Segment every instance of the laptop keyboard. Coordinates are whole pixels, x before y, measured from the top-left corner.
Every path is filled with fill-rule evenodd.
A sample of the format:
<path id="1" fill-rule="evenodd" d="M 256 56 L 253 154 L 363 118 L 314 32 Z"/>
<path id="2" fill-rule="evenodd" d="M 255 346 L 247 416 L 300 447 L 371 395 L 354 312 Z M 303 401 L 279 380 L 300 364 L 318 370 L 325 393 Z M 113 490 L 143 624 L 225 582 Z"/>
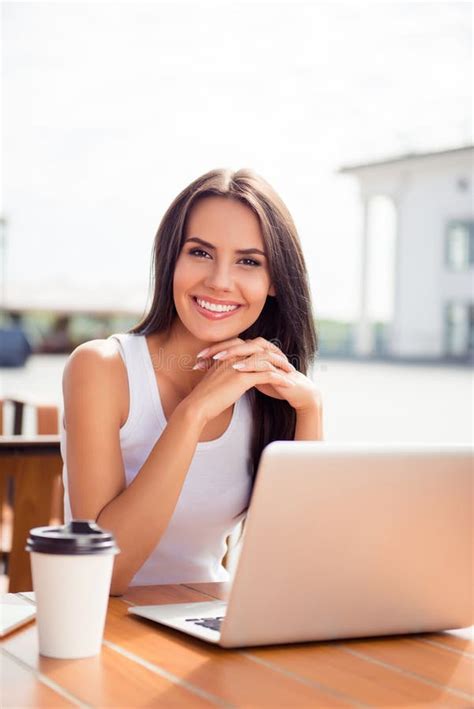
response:
<path id="1" fill-rule="evenodd" d="M 221 617 L 203 618 L 196 618 L 186 619 L 185 618 L 186 622 L 191 622 L 202 627 L 208 628 L 216 631 L 220 633 L 221 627 L 221 623 L 224 617 L 222 615 Z"/>

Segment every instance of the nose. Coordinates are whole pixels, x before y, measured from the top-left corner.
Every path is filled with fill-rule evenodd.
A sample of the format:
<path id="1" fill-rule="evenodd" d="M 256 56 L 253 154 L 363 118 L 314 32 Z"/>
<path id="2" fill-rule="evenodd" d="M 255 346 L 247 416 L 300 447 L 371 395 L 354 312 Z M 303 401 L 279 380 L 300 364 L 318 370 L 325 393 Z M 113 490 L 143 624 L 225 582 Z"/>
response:
<path id="1" fill-rule="evenodd" d="M 233 282 L 230 267 L 223 262 L 219 264 L 216 260 L 209 271 L 204 282 L 205 286 L 215 291 L 232 291 L 233 287 Z"/>

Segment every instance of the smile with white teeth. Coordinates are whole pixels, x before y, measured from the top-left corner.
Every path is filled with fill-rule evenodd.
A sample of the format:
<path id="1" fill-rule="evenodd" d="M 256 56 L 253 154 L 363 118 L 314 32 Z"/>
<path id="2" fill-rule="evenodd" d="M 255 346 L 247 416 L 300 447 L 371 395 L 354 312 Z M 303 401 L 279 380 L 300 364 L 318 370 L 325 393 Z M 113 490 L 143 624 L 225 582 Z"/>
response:
<path id="1" fill-rule="evenodd" d="M 196 302 L 203 308 L 215 312 L 229 312 L 236 309 L 241 306 L 237 305 L 218 305 L 212 304 L 204 300 L 196 298 Z"/>

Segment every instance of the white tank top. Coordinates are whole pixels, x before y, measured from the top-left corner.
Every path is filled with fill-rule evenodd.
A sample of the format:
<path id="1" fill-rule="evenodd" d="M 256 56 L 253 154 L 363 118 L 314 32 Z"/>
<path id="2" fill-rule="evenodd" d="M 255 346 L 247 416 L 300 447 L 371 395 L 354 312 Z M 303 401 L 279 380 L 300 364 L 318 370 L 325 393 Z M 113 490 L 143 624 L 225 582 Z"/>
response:
<path id="1" fill-rule="evenodd" d="M 247 391 L 235 404 L 231 421 L 223 435 L 217 439 L 198 443 L 174 512 L 165 533 L 152 553 L 131 581 L 131 585 L 165 584 L 224 581 L 230 578 L 221 562 L 226 552 L 226 538 L 246 514 L 241 512 L 248 506 L 251 489 L 250 467 L 251 461 L 250 447 L 252 424 L 249 396 Z M 128 376 L 130 401 L 129 416 L 120 430 L 120 442 L 127 486 L 131 483 L 143 465 L 167 424 L 152 363 L 145 336 L 126 333 L 110 335 L 118 340 Z M 66 523 L 72 518 L 68 492 L 66 457 L 66 433 L 61 416 L 61 453 L 63 461 L 64 503 L 64 515 Z"/>

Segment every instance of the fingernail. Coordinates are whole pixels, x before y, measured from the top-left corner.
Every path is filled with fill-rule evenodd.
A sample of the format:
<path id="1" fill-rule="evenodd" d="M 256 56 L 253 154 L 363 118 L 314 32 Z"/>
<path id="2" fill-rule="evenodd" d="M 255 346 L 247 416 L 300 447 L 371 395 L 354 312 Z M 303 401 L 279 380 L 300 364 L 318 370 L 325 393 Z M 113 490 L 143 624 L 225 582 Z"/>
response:
<path id="1" fill-rule="evenodd" d="M 227 351 L 223 351 L 216 353 L 213 357 L 213 359 L 220 359 L 227 354 Z"/>
<path id="2" fill-rule="evenodd" d="M 208 353 L 210 348 L 208 347 L 199 352 L 196 356 L 197 358 L 202 357 L 203 357 Z"/>
<path id="3" fill-rule="evenodd" d="M 246 365 L 243 363 L 236 363 L 231 366 L 235 369 L 241 370 L 239 369 L 244 369 Z"/>
<path id="4" fill-rule="evenodd" d="M 196 363 L 198 364 L 194 365 L 192 369 L 195 370 L 202 369 L 202 367 L 203 363 Z"/>

